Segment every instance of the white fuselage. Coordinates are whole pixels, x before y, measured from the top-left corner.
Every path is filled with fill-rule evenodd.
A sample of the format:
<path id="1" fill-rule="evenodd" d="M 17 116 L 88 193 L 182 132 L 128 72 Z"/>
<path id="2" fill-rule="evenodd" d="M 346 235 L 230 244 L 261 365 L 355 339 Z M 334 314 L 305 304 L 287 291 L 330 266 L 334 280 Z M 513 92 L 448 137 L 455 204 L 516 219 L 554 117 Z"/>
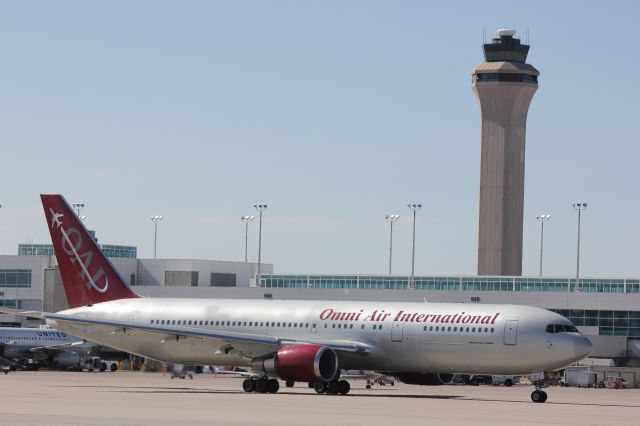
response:
<path id="1" fill-rule="evenodd" d="M 8 358 L 24 357 L 24 354 L 34 356 L 29 352 L 34 348 L 56 347 L 59 346 L 84 343 L 82 339 L 57 330 L 36 328 L 0 328 L 0 356 L 4 356 Z"/>
<path id="2" fill-rule="evenodd" d="M 60 313 L 88 318 L 124 321 L 134 324 L 176 326 L 302 340 L 360 342 L 372 349 L 366 354 L 339 352 L 340 369 L 374 370 L 381 372 L 421 372 L 495 374 L 520 374 L 557 369 L 587 356 L 591 349 L 591 343 L 579 333 L 550 333 L 545 330 L 549 324 L 571 324 L 566 318 L 543 309 L 516 305 L 374 302 L 193 299 L 172 299 L 141 298 L 117 300 L 68 310 Z M 51 326 L 98 343 L 161 361 L 188 364 L 249 366 L 252 356 L 268 355 L 270 349 L 224 350 L 223 344 L 216 345 L 205 339 L 165 339 L 160 334 L 118 331 L 112 327 L 47 320 Z"/>

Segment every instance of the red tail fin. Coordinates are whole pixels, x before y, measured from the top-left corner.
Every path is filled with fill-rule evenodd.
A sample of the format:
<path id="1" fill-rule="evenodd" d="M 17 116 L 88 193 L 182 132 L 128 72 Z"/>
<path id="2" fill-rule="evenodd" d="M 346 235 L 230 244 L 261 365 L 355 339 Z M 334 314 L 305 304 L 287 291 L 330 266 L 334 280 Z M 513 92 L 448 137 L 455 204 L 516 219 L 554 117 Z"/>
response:
<path id="1" fill-rule="evenodd" d="M 119 299 L 140 297 L 127 286 L 117 271 L 106 257 L 72 209 L 61 195 L 40 195 L 59 266 L 66 295 L 70 308 Z"/>

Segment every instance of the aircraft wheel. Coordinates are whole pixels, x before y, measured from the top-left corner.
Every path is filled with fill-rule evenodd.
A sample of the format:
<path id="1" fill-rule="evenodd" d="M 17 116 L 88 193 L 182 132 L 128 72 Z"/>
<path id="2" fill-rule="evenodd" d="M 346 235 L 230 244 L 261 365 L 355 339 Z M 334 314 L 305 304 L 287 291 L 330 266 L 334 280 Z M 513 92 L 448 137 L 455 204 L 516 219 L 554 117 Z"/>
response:
<path id="1" fill-rule="evenodd" d="M 277 393 L 279 389 L 280 386 L 278 380 L 274 379 L 269 379 L 267 383 L 268 383 L 267 392 L 270 393 Z"/>
<path id="2" fill-rule="evenodd" d="M 532 401 L 538 403 L 543 403 L 547 400 L 545 391 L 536 390 L 532 392 L 531 397 Z"/>
<path id="3" fill-rule="evenodd" d="M 335 380 L 332 380 L 332 381 L 328 383 L 326 392 L 329 394 L 336 395 L 339 393 L 340 387 L 339 382 Z"/>
<path id="4" fill-rule="evenodd" d="M 366 389 L 371 389 L 371 384 L 367 384 L 366 387 Z"/>
<path id="5" fill-rule="evenodd" d="M 285 382 L 285 386 L 288 388 L 293 388 L 295 384 L 295 381 L 293 380 L 288 380 Z"/>
<path id="6" fill-rule="evenodd" d="M 314 383 L 312 382 L 308 382 L 308 387 L 312 389 L 314 388 Z"/>
<path id="7" fill-rule="evenodd" d="M 243 390 L 248 393 L 253 392 L 255 391 L 256 387 L 256 381 L 252 379 L 248 378 L 243 381 L 242 386 Z"/>
<path id="8" fill-rule="evenodd" d="M 471 382 L 471 385 L 474 386 L 479 386 L 479 381 L 477 379 L 473 379 Z"/>
<path id="9" fill-rule="evenodd" d="M 514 384 L 512 379 L 506 379 L 504 383 L 506 387 L 510 387 Z"/>
<path id="10" fill-rule="evenodd" d="M 316 393 L 321 394 L 326 392 L 327 390 L 327 384 L 324 382 L 317 382 L 314 384 L 314 388 L 316 392 Z"/>
<path id="11" fill-rule="evenodd" d="M 267 393 L 269 388 L 269 383 L 267 379 L 258 379 L 256 385 L 256 392 L 261 393 Z"/>
<path id="12" fill-rule="evenodd" d="M 337 383 L 339 383 L 339 392 L 341 395 L 345 395 L 349 393 L 350 389 L 350 385 L 348 381 L 344 380 L 341 380 Z"/>

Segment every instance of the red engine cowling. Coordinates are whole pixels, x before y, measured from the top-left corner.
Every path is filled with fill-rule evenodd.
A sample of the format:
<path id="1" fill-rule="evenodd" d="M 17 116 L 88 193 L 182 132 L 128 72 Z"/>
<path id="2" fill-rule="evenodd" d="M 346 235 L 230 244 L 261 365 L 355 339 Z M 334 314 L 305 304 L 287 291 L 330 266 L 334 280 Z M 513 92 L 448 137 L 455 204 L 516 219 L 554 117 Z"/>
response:
<path id="1" fill-rule="evenodd" d="M 334 350 L 328 347 L 319 345 L 291 345 L 281 347 L 274 356 L 264 359 L 257 359 L 252 362 L 252 368 L 264 371 L 269 375 L 278 377 L 285 380 L 304 381 L 312 382 L 323 381 L 330 381 L 335 378 L 338 371 L 338 361 L 337 356 Z"/>
<path id="2" fill-rule="evenodd" d="M 454 378 L 454 374 L 432 373 L 404 373 L 396 375 L 398 379 L 407 384 L 433 386 L 451 384 Z"/>

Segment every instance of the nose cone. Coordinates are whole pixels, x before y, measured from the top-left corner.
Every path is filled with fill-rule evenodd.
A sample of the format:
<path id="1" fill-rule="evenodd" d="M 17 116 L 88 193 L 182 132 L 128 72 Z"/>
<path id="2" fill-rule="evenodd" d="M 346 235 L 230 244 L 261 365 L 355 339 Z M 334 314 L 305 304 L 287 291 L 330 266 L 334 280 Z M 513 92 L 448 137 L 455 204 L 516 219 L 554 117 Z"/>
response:
<path id="1" fill-rule="evenodd" d="M 591 354 L 593 346 L 590 340 L 584 336 L 580 335 L 581 336 L 575 336 L 574 341 L 574 353 L 577 360 L 585 358 Z"/>

